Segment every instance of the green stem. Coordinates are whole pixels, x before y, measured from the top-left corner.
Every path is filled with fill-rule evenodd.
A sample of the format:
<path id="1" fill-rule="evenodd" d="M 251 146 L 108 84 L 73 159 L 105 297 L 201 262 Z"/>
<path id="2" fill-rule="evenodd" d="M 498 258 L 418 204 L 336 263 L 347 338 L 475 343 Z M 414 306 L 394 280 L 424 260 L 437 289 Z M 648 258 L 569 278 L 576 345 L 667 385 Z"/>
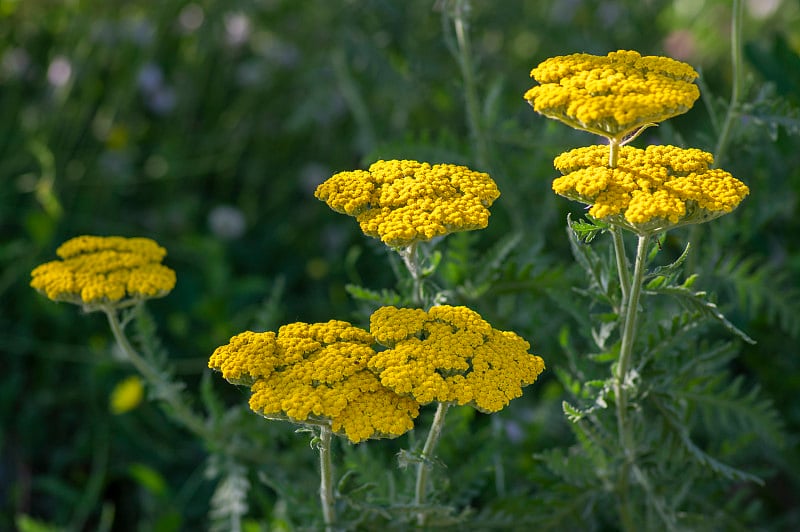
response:
<path id="1" fill-rule="evenodd" d="M 415 505 L 420 506 L 424 503 L 427 489 L 428 474 L 432 466 L 432 460 L 434 456 L 434 451 L 438 443 L 444 424 L 446 413 L 449 407 L 449 403 L 439 402 L 438 406 L 421 454 L 421 460 L 417 468 L 417 474 L 415 496 Z M 426 513 L 420 512 L 418 515 L 418 524 L 422 527 L 425 523 L 426 517 Z"/>
<path id="2" fill-rule="evenodd" d="M 625 311 L 625 307 L 630 291 L 630 274 L 628 262 L 625 250 L 624 240 L 622 230 L 616 226 L 612 226 L 610 230 L 613 240 L 617 268 L 621 291 L 621 296 L 622 306 L 618 311 L 621 316 Z"/>
<path id="3" fill-rule="evenodd" d="M 625 251 L 624 240 L 622 231 L 619 227 L 612 226 L 610 230 L 612 235 L 614 246 L 617 269 L 620 282 L 622 307 L 617 311 L 621 314 L 625 312 L 625 302 L 627 301 L 630 290 L 630 276 L 627 258 Z M 616 168 L 618 160 L 620 147 L 620 141 L 615 138 L 609 138 L 609 168 Z"/>
<path id="4" fill-rule="evenodd" d="M 742 80 L 742 47 L 741 43 L 742 35 L 743 2 L 739 0 L 734 0 L 732 9 L 731 38 L 732 82 L 732 87 L 729 105 L 714 153 L 717 166 L 723 160 L 728 146 L 734 121 L 738 118 Z"/>
<path id="5" fill-rule="evenodd" d="M 482 125 L 477 87 L 472 59 L 472 49 L 469 34 L 468 13 L 471 8 L 469 0 L 456 0 L 455 5 L 453 19 L 458 51 L 457 58 L 464 85 L 466 109 L 469 129 L 476 149 L 476 162 L 483 171 L 487 170 L 489 160 L 487 144 Z"/>
<path id="6" fill-rule="evenodd" d="M 325 424 L 320 426 L 320 433 L 318 446 L 320 465 L 320 488 L 319 492 L 326 532 L 330 532 L 334 531 L 333 524 L 335 520 L 334 495 L 333 488 L 333 468 L 331 454 L 332 431 L 329 425 Z"/>
<path id="7" fill-rule="evenodd" d="M 623 529 L 627 531 L 636 530 L 634 522 L 629 494 L 629 483 L 631 467 L 636 464 L 636 457 L 631 426 L 627 416 L 628 412 L 627 382 L 632 360 L 633 346 L 636 339 L 638 306 L 641 292 L 650 234 L 639 235 L 633 276 L 627 300 L 624 307 L 624 320 L 621 345 L 614 383 L 614 390 L 616 398 L 616 408 L 619 440 L 625 459 L 618 478 L 617 489 L 619 500 L 619 511 Z"/>
<path id="8" fill-rule="evenodd" d="M 621 141 L 616 138 L 609 138 L 609 168 L 616 168 L 619 156 L 620 146 L 621 148 Z"/>
<path id="9" fill-rule="evenodd" d="M 423 307 L 422 275 L 417 252 L 418 243 L 414 242 L 413 244 L 399 251 L 402 258 L 407 269 L 411 275 L 413 280 L 412 299 L 413 304 L 418 307 Z"/>
<path id="10" fill-rule="evenodd" d="M 137 352 L 130 343 L 125 334 L 116 309 L 112 307 L 106 307 L 102 309 L 106 315 L 111 329 L 116 341 L 130 362 L 152 387 L 155 391 L 155 396 L 165 401 L 171 408 L 171 415 L 189 430 L 205 440 L 210 439 L 210 435 L 203 420 L 184 402 L 180 395 L 179 389 L 172 383 L 168 381 Z"/>

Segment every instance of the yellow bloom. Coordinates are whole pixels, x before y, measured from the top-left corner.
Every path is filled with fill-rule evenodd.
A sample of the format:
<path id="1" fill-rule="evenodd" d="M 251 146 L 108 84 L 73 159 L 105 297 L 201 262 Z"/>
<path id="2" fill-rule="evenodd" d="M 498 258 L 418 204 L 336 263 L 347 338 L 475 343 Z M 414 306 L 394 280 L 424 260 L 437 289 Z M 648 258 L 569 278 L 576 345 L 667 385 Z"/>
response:
<path id="1" fill-rule="evenodd" d="M 480 315 L 466 307 L 436 306 L 427 311 L 388 306 L 376 310 L 371 316 L 370 329 L 376 340 L 389 349 L 377 352 L 368 362 L 368 366 L 378 372 L 382 384 L 400 394 L 409 395 L 422 405 L 432 402 L 454 402 L 460 405 L 468 404 L 484 412 L 496 412 L 505 407 L 510 400 L 522 395 L 521 388 L 534 382 L 544 369 L 544 362 L 540 357 L 528 353 L 529 343 L 514 333 L 493 329 Z"/>
<path id="2" fill-rule="evenodd" d="M 642 56 L 634 51 L 616 51 L 604 57 L 581 53 L 547 59 L 531 71 L 531 76 L 541 84 L 528 90 L 524 97 L 539 114 L 559 120 L 574 128 L 619 140 L 647 124 L 656 123 L 683 113 L 690 109 L 699 96 L 699 90 L 693 82 L 699 74 L 689 65 L 666 57 Z"/>
<path id="3" fill-rule="evenodd" d="M 222 372 L 224 378 L 236 384 L 251 385 L 250 408 L 267 417 L 302 423 L 329 423 L 333 431 L 344 435 L 354 443 L 371 438 L 396 437 L 413 428 L 413 420 L 419 413 L 419 404 L 410 398 L 400 396 L 382 385 L 378 379 L 367 367 L 368 360 L 374 355 L 373 338 L 368 332 L 343 321 L 333 320 L 325 323 L 310 324 L 299 322 L 281 327 L 277 334 L 270 332 L 261 333 L 245 332 L 233 337 L 228 344 L 217 348 L 209 360 L 209 367 Z"/>
<path id="4" fill-rule="evenodd" d="M 749 192 L 748 187 L 725 170 L 709 168 L 713 161 L 713 155 L 698 149 L 683 149 L 672 146 L 649 146 L 644 150 L 626 146 L 621 147 L 616 168 L 608 167 L 608 146 L 597 145 L 568 151 L 556 157 L 553 165 L 565 175 L 554 180 L 552 187 L 556 193 L 592 206 L 589 212 L 592 216 L 640 233 L 652 233 L 680 225 L 701 223 L 731 212 Z"/>
<path id="5" fill-rule="evenodd" d="M 460 231 L 486 228 L 490 213 L 488 209 L 500 195 L 495 183 L 488 174 L 471 170 L 467 167 L 448 164 L 430 164 L 407 160 L 381 161 L 372 164 L 368 171 L 359 170 L 338 173 L 316 188 L 315 196 L 337 211 L 355 217 L 366 235 L 379 238 L 391 248 L 403 248 L 420 241 L 426 241 L 438 236 Z"/>
<path id="6" fill-rule="evenodd" d="M 109 400 L 109 408 L 113 414 L 122 414 L 132 410 L 140 405 L 144 397 L 144 387 L 141 379 L 137 376 L 130 376 L 117 384 L 112 391 Z"/>
<path id="7" fill-rule="evenodd" d="M 62 260 L 53 261 L 40 265 L 32 271 L 31 286 L 53 300 L 86 305 L 112 303 L 117 303 L 128 298 L 132 300 L 162 297 L 174 288 L 176 280 L 174 271 L 160 263 L 166 254 L 166 250 L 151 239 L 139 237 L 135 238 L 90 236 L 81 236 L 68 240 L 55 251 Z"/>

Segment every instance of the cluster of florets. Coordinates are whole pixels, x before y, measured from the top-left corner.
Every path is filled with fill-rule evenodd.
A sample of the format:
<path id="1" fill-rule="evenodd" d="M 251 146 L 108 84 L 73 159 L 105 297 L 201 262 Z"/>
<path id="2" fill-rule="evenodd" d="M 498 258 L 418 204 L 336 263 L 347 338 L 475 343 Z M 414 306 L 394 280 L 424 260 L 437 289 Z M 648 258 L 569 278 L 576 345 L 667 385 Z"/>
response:
<path id="1" fill-rule="evenodd" d="M 598 145 L 574 149 L 557 156 L 553 165 L 565 175 L 554 180 L 552 187 L 556 193 L 593 206 L 588 212 L 596 218 L 626 224 L 639 231 L 650 232 L 670 226 L 704 222 L 732 211 L 749 192 L 748 187 L 725 170 L 709 168 L 713 161 L 712 154 L 696 149 L 683 149 L 672 146 L 652 145 L 643 150 L 627 146 L 621 147 L 616 168 L 608 167 L 608 147 Z"/>
<path id="2" fill-rule="evenodd" d="M 571 150 L 558 156 L 553 164 L 564 175 L 554 180 L 552 187 L 557 194 L 591 205 L 589 215 L 640 234 L 650 234 L 681 225 L 701 223 L 733 211 L 749 192 L 748 187 L 725 170 L 709 168 L 713 163 L 712 155 L 697 149 L 683 149 L 672 146 L 650 146 L 644 150 L 625 146 L 643 127 L 686 112 L 700 95 L 694 81 L 699 74 L 687 64 L 665 57 L 643 56 L 633 51 L 617 51 L 604 56 L 575 54 L 547 59 L 532 70 L 531 75 L 541 84 L 527 91 L 525 97 L 536 111 L 576 128 L 609 138 L 609 146 L 593 146 Z"/>
<path id="3" fill-rule="evenodd" d="M 494 329 L 475 312 L 465 307 L 438 306 L 428 310 L 390 307 L 379 308 L 371 315 L 369 332 L 342 321 L 310 324 L 298 322 L 281 327 L 278 332 L 245 332 L 232 337 L 229 343 L 216 349 L 209 360 L 209 367 L 219 371 L 229 382 L 251 387 L 250 408 L 267 417 L 302 423 L 325 423 L 354 442 L 372 438 L 396 437 L 411 429 L 421 406 L 435 401 L 470 405 L 484 412 L 497 412 L 522 393 L 521 388 L 534 382 L 544 368 L 543 359 L 527 352 L 531 345 L 514 333 Z"/>
<path id="4" fill-rule="evenodd" d="M 398 436 L 413 428 L 413 420 L 419 413 L 419 404 L 411 398 L 402 396 L 383 386 L 373 372 L 367 368 L 367 363 L 375 355 L 371 333 L 343 321 L 332 320 L 326 323 L 309 324 L 300 322 L 281 327 L 278 332 L 245 332 L 233 337 L 228 344 L 217 348 L 210 358 L 208 367 L 222 372 L 223 376 L 232 383 L 250 385 L 252 394 L 249 402 L 251 409 L 269 418 L 284 419 L 299 423 L 329 423 L 333 431 L 344 435 L 354 443 L 367 439 Z"/>
<path id="5" fill-rule="evenodd" d="M 528 353 L 530 344 L 514 333 L 494 329 L 477 313 L 464 306 L 436 306 L 428 310 L 388 307 L 381 308 L 372 314 L 370 321 L 370 331 L 378 342 L 388 348 L 377 353 L 367 364 L 378 373 L 382 384 L 400 394 L 408 394 L 421 404 L 433 402 L 452 402 L 461 405 L 468 404 L 484 412 L 497 412 L 513 399 L 522 395 L 521 388 L 534 382 L 545 367 L 541 357 Z"/>
<path id="6" fill-rule="evenodd" d="M 166 250 L 151 239 L 139 237 L 135 238 L 90 236 L 81 236 L 69 240 L 60 246 L 56 253 L 61 259 L 40 265 L 32 271 L 31 286 L 53 300 L 85 305 L 98 305 L 166 296 L 174 287 L 177 280 L 174 271 L 160 263 L 166 255 Z"/>
<path id="7" fill-rule="evenodd" d="M 450 164 L 431 164 L 408 160 L 380 161 L 372 164 L 368 171 L 359 170 L 337 173 L 316 189 L 315 196 L 324 201 L 334 210 L 355 217 L 365 235 L 378 238 L 392 248 L 403 248 L 415 243 L 450 233 L 483 228 L 487 226 L 490 213 L 488 209 L 499 196 L 497 186 L 488 174 L 471 170 L 467 167 Z"/>
<path id="8" fill-rule="evenodd" d="M 575 128 L 611 138 L 619 139 L 647 124 L 659 122 L 688 111 L 699 96 L 699 90 L 693 82 L 699 74 L 689 65 L 666 57 L 642 56 L 634 51 L 616 51 L 602 57 L 583 53 L 554 57 L 546 60 L 531 71 L 531 76 L 541 84 L 528 90 L 524 96 L 537 112 L 565 123 Z"/>

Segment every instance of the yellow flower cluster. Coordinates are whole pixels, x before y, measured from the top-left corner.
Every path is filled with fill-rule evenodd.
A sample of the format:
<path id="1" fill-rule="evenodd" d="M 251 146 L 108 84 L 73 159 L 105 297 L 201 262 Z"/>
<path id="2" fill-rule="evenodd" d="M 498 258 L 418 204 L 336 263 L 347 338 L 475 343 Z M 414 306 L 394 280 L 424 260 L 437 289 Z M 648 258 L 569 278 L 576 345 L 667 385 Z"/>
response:
<path id="1" fill-rule="evenodd" d="M 333 431 L 344 435 L 354 443 L 371 438 L 396 437 L 413 428 L 413 419 L 419 414 L 419 404 L 411 398 L 401 396 L 382 385 L 378 379 L 366 366 L 375 353 L 372 347 L 373 339 L 368 332 L 343 321 L 332 320 L 325 323 L 310 324 L 299 322 L 283 326 L 277 332 L 245 332 L 233 337 L 228 344 L 217 348 L 210 358 L 208 367 L 222 372 L 226 379 L 236 384 L 247 384 L 251 386 L 250 408 L 264 416 L 304 423 L 330 423 Z"/>
<path id="2" fill-rule="evenodd" d="M 400 394 L 408 394 L 421 404 L 433 402 L 454 402 L 460 405 L 468 404 L 484 412 L 496 412 L 505 407 L 511 399 L 521 396 L 523 386 L 533 383 L 544 368 L 544 361 L 539 357 L 528 353 L 529 343 L 514 333 L 494 329 L 475 312 L 463 306 L 435 306 L 428 311 L 388 306 L 379 309 L 371 315 L 370 330 L 376 340 L 387 348 L 370 359 L 368 365 L 378 372 L 382 384 Z"/>
<path id="3" fill-rule="evenodd" d="M 379 238 L 391 248 L 403 248 L 420 241 L 426 241 L 438 236 L 456 232 L 483 228 L 487 226 L 490 213 L 488 209 L 499 196 L 497 186 L 488 174 L 474 171 L 466 167 L 449 164 L 435 164 L 406 160 L 381 161 L 372 164 L 367 172 L 362 170 L 339 172 L 317 187 L 315 197 L 324 201 L 334 210 L 355 217 L 365 235 Z"/>
<path id="4" fill-rule="evenodd" d="M 699 90 L 693 82 L 698 75 L 690 65 L 666 57 L 642 56 L 636 51 L 616 51 L 604 57 L 581 53 L 547 59 L 531 71 L 531 76 L 541 84 L 528 90 L 524 97 L 539 114 L 559 120 L 574 128 L 619 140 L 646 124 L 659 122 L 688 111 L 699 96 Z"/>
<path id="5" fill-rule="evenodd" d="M 144 299 L 164 296 L 174 288 L 176 279 L 174 271 L 160 263 L 166 254 L 165 249 L 149 238 L 136 238 L 89 236 L 80 236 L 71 239 L 60 246 L 56 253 L 62 259 L 42 264 L 32 271 L 31 286 L 53 300 L 87 305 L 119 302 L 125 298 Z"/>
<path id="6" fill-rule="evenodd" d="M 649 146 L 643 150 L 628 146 L 621 146 L 616 168 L 608 167 L 608 146 L 597 145 L 572 150 L 559 155 L 554 161 L 554 166 L 565 175 L 554 180 L 552 187 L 556 193 L 592 206 L 589 212 L 594 217 L 620 223 L 639 232 L 650 232 L 672 226 L 704 222 L 732 211 L 749 192 L 748 187 L 725 170 L 708 168 L 713 162 L 713 155 L 698 149 L 683 149 L 672 146 Z"/>

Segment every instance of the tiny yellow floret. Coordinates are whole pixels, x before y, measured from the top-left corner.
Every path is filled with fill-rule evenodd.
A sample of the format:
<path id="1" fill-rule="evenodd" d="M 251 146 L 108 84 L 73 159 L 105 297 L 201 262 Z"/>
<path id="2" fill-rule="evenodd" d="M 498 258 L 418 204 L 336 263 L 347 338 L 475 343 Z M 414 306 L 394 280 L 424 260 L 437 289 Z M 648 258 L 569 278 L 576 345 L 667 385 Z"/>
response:
<path id="1" fill-rule="evenodd" d="M 297 322 L 281 327 L 278 332 L 244 332 L 231 338 L 229 343 L 216 349 L 209 360 L 209 367 L 219 371 L 231 383 L 249 385 L 252 393 L 249 403 L 252 410 L 272 419 L 282 419 L 301 424 L 329 424 L 334 432 L 345 436 L 354 443 L 369 439 L 398 436 L 413 428 L 413 421 L 419 413 L 419 404 L 411 398 L 402 396 L 382 385 L 377 377 L 367 367 L 368 362 L 375 354 L 372 334 L 345 321 L 332 320 L 324 323 Z"/>
<path id="2" fill-rule="evenodd" d="M 489 208 L 500 194 L 495 183 L 488 174 L 471 170 L 467 167 L 450 164 L 432 164 L 408 160 L 381 160 L 372 164 L 368 171 L 359 170 L 342 172 L 336 174 L 317 187 L 315 196 L 329 205 L 333 210 L 355 217 L 364 233 L 369 236 L 378 238 L 392 248 L 404 248 L 414 243 L 455 232 L 486 228 L 488 224 Z"/>
<path id="3" fill-rule="evenodd" d="M 176 281 L 175 271 L 161 264 L 167 251 L 151 239 L 138 237 L 134 238 L 91 236 L 81 236 L 68 240 L 55 251 L 61 259 L 40 265 L 32 271 L 31 286 L 52 300 L 87 305 L 117 304 L 134 300 L 162 297 L 174 288 Z"/>
<path id="4" fill-rule="evenodd" d="M 389 306 L 378 308 L 370 318 L 370 330 L 377 342 L 387 347 L 371 358 L 367 365 L 379 374 L 381 383 L 399 394 L 408 395 L 421 404 L 436 402 L 451 402 L 461 405 L 469 405 L 483 412 L 498 412 L 513 399 L 522 395 L 521 388 L 534 382 L 544 369 L 544 363 L 541 357 L 529 353 L 530 344 L 514 333 L 494 329 L 477 313 L 464 306 L 434 306 L 428 311 Z"/>
<path id="5" fill-rule="evenodd" d="M 667 145 L 663 146 L 652 145 L 643 150 L 628 146 L 621 146 L 616 168 L 608 167 L 608 147 L 603 144 L 570 150 L 555 158 L 554 165 L 564 175 L 553 181 L 552 188 L 558 194 L 592 206 L 588 212 L 594 217 L 639 233 L 651 233 L 682 225 L 702 223 L 731 212 L 750 193 L 747 186 L 724 170 L 711 168 L 713 155 L 695 148 L 685 149 Z"/>
<path id="6" fill-rule="evenodd" d="M 526 91 L 524 97 L 538 113 L 563 122 L 573 128 L 619 140 L 646 125 L 659 122 L 683 113 L 690 109 L 699 96 L 699 88 L 693 83 L 698 73 L 689 65 L 670 58 L 657 56 L 642 56 L 636 51 L 618 51 L 602 56 L 579 53 L 547 59 L 531 71 L 531 76 L 540 84 Z"/>

